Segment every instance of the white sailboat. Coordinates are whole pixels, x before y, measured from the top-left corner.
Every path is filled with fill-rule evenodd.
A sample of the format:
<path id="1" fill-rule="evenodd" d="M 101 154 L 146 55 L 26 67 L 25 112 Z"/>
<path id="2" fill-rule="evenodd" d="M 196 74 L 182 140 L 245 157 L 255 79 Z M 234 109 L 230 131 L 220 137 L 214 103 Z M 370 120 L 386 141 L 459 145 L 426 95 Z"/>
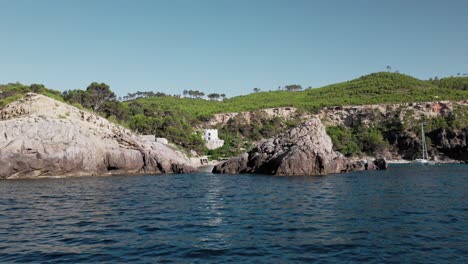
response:
<path id="1" fill-rule="evenodd" d="M 423 164 L 429 164 L 429 160 L 427 151 L 427 147 L 425 138 L 424 127 L 424 123 L 421 123 L 421 137 L 422 153 L 422 157 L 418 159 L 415 160 L 416 163 Z"/>

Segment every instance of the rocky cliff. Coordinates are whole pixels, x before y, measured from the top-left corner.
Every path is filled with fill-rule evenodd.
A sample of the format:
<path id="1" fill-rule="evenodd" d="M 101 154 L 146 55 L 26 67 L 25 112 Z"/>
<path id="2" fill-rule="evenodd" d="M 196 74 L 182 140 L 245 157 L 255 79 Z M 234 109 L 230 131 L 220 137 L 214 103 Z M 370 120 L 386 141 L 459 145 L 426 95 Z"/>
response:
<path id="1" fill-rule="evenodd" d="M 44 96 L 31 93 L 20 100 L 12 103 L 0 112 L 0 179 L 24 178 L 54 176 L 107 175 L 129 173 L 186 173 L 194 170 L 189 159 L 185 155 L 162 144 L 148 141 L 133 134 L 128 130 L 94 114 L 71 106 Z"/>
<path id="2" fill-rule="evenodd" d="M 215 173 L 225 173 L 229 174 L 242 173 L 254 173 L 274 175 L 325 175 L 331 173 L 339 173 L 365 169 L 366 167 L 370 169 L 376 168 L 375 164 L 366 164 L 361 161 L 353 161 L 345 157 L 332 149 L 332 143 L 330 138 L 326 133 L 325 129 L 319 118 L 312 118 L 306 122 L 279 135 L 262 142 L 249 152 L 229 160 L 216 166 L 213 171 Z M 385 168 L 385 164 L 375 163 L 379 164 L 380 168 Z"/>
<path id="3" fill-rule="evenodd" d="M 461 106 L 468 106 L 468 100 L 463 100 L 454 102 L 448 101 L 420 102 L 413 103 L 391 104 L 362 105 L 358 106 L 348 106 L 326 107 L 321 109 L 318 115 L 325 124 L 334 126 L 339 125 L 352 126 L 358 124 L 370 124 L 377 120 L 384 118 L 392 117 L 397 113 L 402 120 L 409 115 L 419 119 L 423 117 L 430 118 L 441 116 L 446 116 L 453 111 L 454 107 Z M 207 127 L 216 126 L 225 126 L 231 119 L 240 118 L 248 124 L 253 120 L 258 118 L 271 119 L 275 117 L 280 117 L 284 119 L 296 118 L 299 112 L 297 108 L 293 107 L 278 107 L 245 112 L 236 112 L 215 114 L 206 124 Z M 302 114 L 298 117 L 305 121 L 312 116 L 308 114 Z"/>
<path id="4" fill-rule="evenodd" d="M 319 116 L 327 126 L 343 126 L 351 128 L 355 128 L 361 126 L 383 126 L 388 129 L 383 133 L 385 139 L 390 144 L 381 151 L 380 155 L 390 159 L 405 159 L 412 160 L 420 157 L 421 141 L 420 131 L 414 129 L 416 126 L 419 130 L 419 123 L 424 122 L 428 127 L 425 128 L 426 136 L 430 141 L 428 148 L 430 157 L 437 161 L 468 161 L 468 147 L 466 141 L 468 128 L 466 127 L 466 123 L 468 104 L 468 100 L 460 101 L 443 101 L 397 104 L 353 106 L 332 107 L 321 109 Z M 438 128 L 433 126 L 440 126 L 443 128 Z M 395 125 L 400 126 L 397 130 Z M 458 126 L 453 124 L 458 122 Z"/>
<path id="5" fill-rule="evenodd" d="M 349 106 L 326 107 L 320 110 L 317 115 L 327 127 L 332 126 L 343 126 L 351 130 L 361 127 L 381 127 L 384 139 L 389 143 L 376 153 L 368 153 L 368 155 L 375 155 L 391 159 L 403 159 L 412 160 L 420 156 L 421 140 L 419 129 L 419 123 L 423 120 L 430 124 L 426 129 L 426 135 L 430 138 L 429 153 L 436 161 L 467 160 L 468 147 L 465 141 L 467 128 L 463 125 L 454 126 L 450 123 L 446 129 L 438 129 L 430 125 L 432 119 L 461 120 L 467 119 L 468 99 L 459 101 L 442 101 L 371 105 Z M 217 114 L 208 122 L 206 126 L 229 126 L 231 120 L 236 120 L 233 126 L 248 125 L 255 122 L 261 123 L 265 120 L 281 117 L 282 122 L 293 119 L 304 121 L 311 118 L 311 114 L 306 114 L 293 107 L 284 107 L 245 112 Z M 391 123 L 402 126 L 398 131 Z M 287 128 L 279 128 L 279 132 L 285 131 Z M 253 141 L 258 139 L 246 138 Z"/>
<path id="6" fill-rule="evenodd" d="M 448 158 L 461 161 L 468 163 L 468 127 L 463 129 L 452 130 L 444 129 L 440 129 L 433 131 L 430 135 L 433 141 L 432 143 L 436 146 L 437 151 L 444 154 Z"/>
<path id="7" fill-rule="evenodd" d="M 220 126 L 224 126 L 231 120 L 235 118 L 245 120 L 246 124 L 251 124 L 252 120 L 259 119 L 271 119 L 276 117 L 280 117 L 286 120 L 294 117 L 298 114 L 297 108 L 291 107 L 279 107 L 277 108 L 270 108 L 253 111 L 243 112 L 233 112 L 216 114 L 204 125 L 207 127 Z M 310 118 L 310 115 L 306 116 Z"/>
<path id="8" fill-rule="evenodd" d="M 450 114 L 456 106 L 468 106 L 468 100 L 454 102 L 448 101 L 420 102 L 416 103 L 392 104 L 368 105 L 354 106 L 325 107 L 320 111 L 319 116 L 326 124 L 336 126 L 338 125 L 353 126 L 360 124 L 371 124 L 386 118 L 393 118 L 396 114 L 402 120 L 409 118 L 417 120 L 424 118 L 444 117 Z"/>

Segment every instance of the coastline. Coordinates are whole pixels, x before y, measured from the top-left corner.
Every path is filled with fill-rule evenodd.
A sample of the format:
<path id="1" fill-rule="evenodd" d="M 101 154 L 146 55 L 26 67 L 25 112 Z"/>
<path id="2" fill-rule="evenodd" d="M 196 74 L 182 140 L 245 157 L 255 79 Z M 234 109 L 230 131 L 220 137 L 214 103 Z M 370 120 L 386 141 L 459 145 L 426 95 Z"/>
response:
<path id="1" fill-rule="evenodd" d="M 27 180 L 56 179 L 77 178 L 96 177 L 101 177 L 124 176 L 141 176 L 146 175 L 157 176 L 171 174 L 185 174 L 183 173 L 138 173 L 130 172 L 128 173 L 123 172 L 119 173 L 115 173 L 93 174 L 89 174 L 67 175 L 45 175 L 33 177 L 7 178 L 2 180 Z M 219 163 L 212 162 L 215 164 L 195 166 L 198 170 L 190 174 L 197 173 L 211 173 L 213 168 L 223 161 L 215 161 Z M 388 165 L 422 165 L 412 161 L 406 160 L 386 160 Z M 437 161 L 429 165 L 447 165 L 454 164 L 467 165 L 468 163 L 464 161 L 454 160 L 447 160 L 443 161 Z"/>

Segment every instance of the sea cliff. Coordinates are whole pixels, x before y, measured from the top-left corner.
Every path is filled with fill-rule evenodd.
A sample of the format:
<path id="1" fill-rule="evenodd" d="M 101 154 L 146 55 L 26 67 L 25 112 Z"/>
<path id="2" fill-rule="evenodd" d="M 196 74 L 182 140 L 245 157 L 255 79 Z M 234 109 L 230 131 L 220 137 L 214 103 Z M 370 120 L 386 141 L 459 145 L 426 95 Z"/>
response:
<path id="1" fill-rule="evenodd" d="M 69 105 L 42 95 L 29 93 L 22 99 L 11 103 L 0 112 L 0 179 L 28 178 L 61 176 L 105 175 L 147 173 L 155 174 L 164 173 L 186 173 L 195 171 L 190 161 L 184 154 L 160 143 L 152 142 L 139 137 L 130 131 L 95 114 Z"/>

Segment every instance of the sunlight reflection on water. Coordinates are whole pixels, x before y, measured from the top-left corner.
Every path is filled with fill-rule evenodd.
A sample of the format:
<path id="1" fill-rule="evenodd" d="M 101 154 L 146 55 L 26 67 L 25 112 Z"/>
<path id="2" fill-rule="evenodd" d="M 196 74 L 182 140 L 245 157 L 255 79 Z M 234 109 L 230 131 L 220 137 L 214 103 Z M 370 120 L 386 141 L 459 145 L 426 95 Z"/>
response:
<path id="1" fill-rule="evenodd" d="M 277 177 L 257 175 L 218 175 L 210 174 L 85 178 L 4 181 L 0 184 L 0 262 L 198 262 L 208 263 L 231 262 L 361 262 L 462 263 L 467 257 L 466 243 L 468 239 L 467 212 L 468 166 L 458 165 L 433 166 L 430 170 L 420 166 L 393 166 L 387 171 L 373 171 L 321 177 Z"/>

